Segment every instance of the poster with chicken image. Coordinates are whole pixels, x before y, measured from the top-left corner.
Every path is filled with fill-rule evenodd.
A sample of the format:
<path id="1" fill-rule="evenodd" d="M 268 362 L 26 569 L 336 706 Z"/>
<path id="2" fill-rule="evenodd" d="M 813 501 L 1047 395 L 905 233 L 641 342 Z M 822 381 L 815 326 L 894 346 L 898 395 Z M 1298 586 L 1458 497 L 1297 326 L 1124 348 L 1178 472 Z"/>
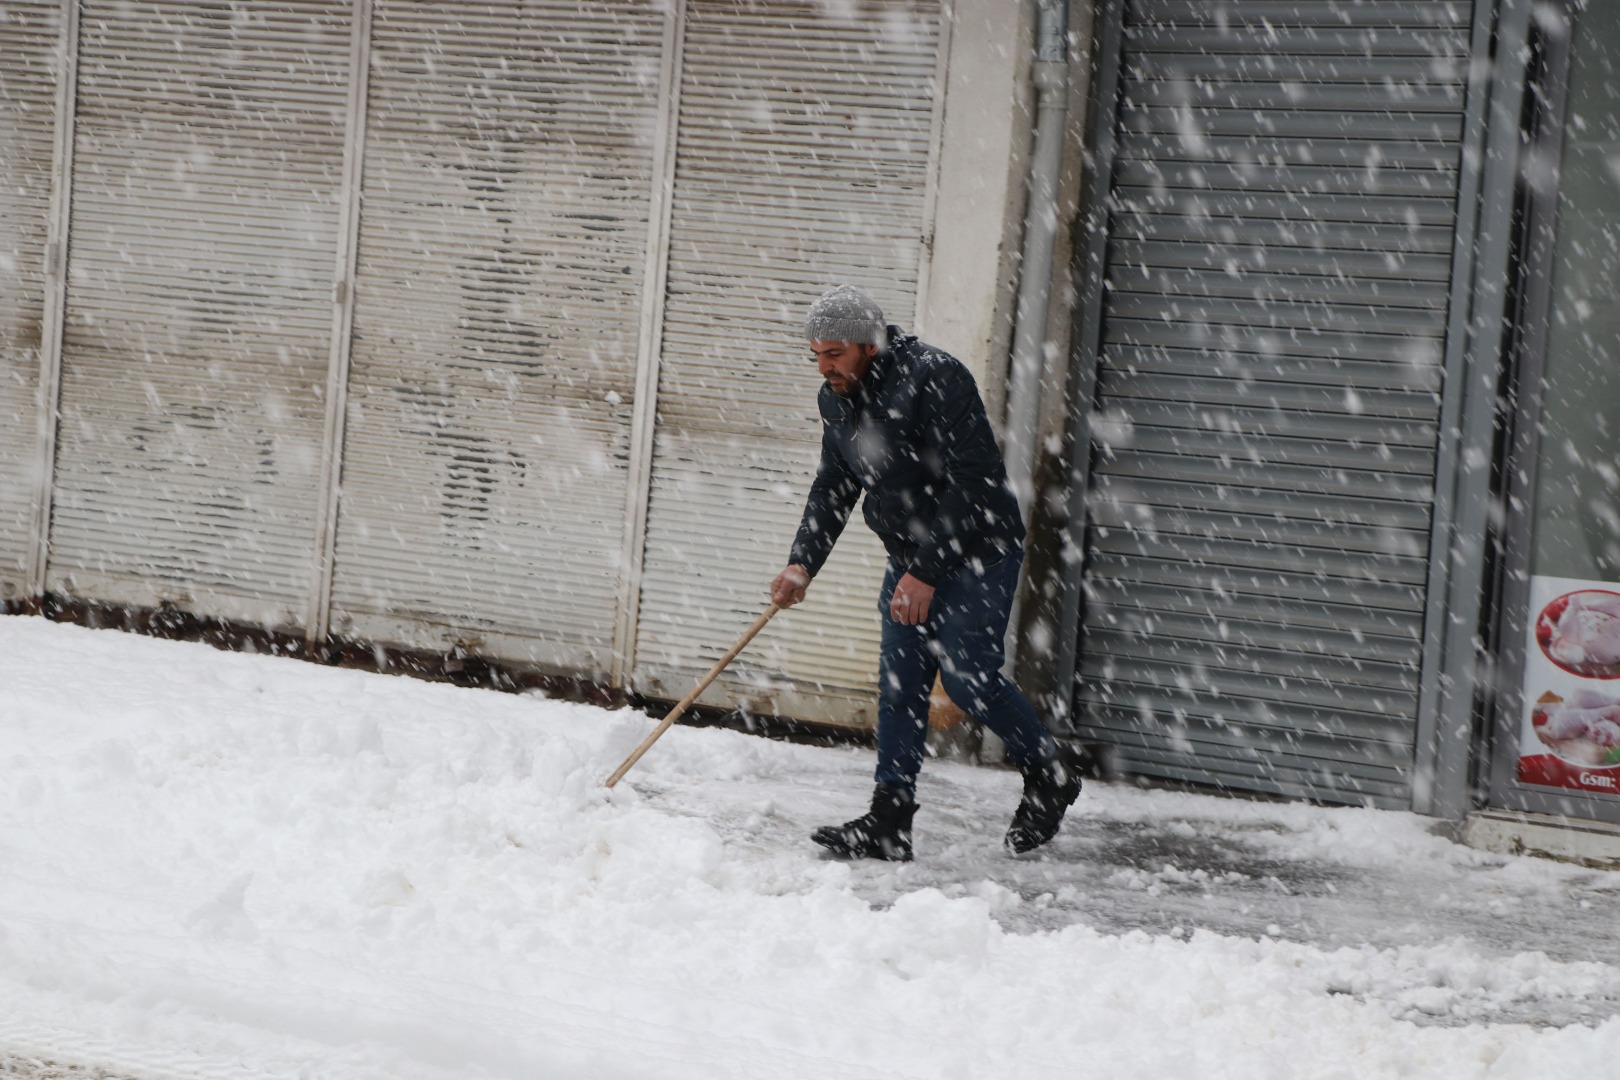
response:
<path id="1" fill-rule="evenodd" d="M 1522 783 L 1620 795 L 1620 583 L 1537 576 L 1532 577 L 1529 636 L 1524 682 L 1525 713 L 1520 733 L 1517 778 Z"/>

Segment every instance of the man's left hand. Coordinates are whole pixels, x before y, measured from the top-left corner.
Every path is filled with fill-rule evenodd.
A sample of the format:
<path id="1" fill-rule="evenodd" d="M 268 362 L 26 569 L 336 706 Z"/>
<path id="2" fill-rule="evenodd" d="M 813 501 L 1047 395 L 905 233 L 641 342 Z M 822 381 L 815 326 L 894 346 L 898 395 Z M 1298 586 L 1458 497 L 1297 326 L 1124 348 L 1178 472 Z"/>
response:
<path id="1" fill-rule="evenodd" d="M 892 619 L 904 625 L 913 626 L 926 622 L 935 588 L 907 573 L 897 582 L 890 600 L 889 613 Z"/>

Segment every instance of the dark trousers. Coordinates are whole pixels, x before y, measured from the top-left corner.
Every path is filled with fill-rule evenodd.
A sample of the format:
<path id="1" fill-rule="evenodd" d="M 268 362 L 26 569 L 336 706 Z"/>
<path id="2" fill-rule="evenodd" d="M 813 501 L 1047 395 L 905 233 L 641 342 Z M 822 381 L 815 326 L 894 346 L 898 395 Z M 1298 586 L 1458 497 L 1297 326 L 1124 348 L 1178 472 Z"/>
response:
<path id="1" fill-rule="evenodd" d="M 929 699 L 937 672 L 952 701 L 1004 741 L 1008 758 L 1025 772 L 1051 761 L 1057 745 L 1019 689 L 1003 675 L 1004 637 L 1022 560 L 1020 552 L 978 569 L 966 565 L 937 583 L 926 623 L 908 627 L 889 618 L 889 601 L 903 569 L 890 560 L 878 603 L 882 616 L 876 781 L 913 790 L 924 756 L 928 727 Z"/>

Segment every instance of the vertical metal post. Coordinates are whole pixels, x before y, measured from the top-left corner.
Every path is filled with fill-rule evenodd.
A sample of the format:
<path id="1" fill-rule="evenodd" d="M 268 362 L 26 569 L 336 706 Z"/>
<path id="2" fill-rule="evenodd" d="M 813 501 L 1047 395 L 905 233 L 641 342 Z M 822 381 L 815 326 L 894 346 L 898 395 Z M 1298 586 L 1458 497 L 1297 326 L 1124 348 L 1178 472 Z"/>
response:
<path id="1" fill-rule="evenodd" d="M 650 490 L 666 293 L 670 234 L 687 0 L 675 0 L 666 9 L 658 95 L 661 105 L 653 153 L 653 173 L 646 256 L 644 267 L 636 386 L 629 451 L 629 473 L 610 679 L 613 687 L 627 686 L 634 661 Z"/>
<path id="2" fill-rule="evenodd" d="M 1032 68 L 1037 96 L 1033 151 L 1029 174 L 1006 411 L 1004 451 L 1009 479 L 1027 524 L 1031 519 L 1036 467 L 1041 385 L 1046 365 L 1045 346 L 1058 219 L 1056 203 L 1066 127 L 1068 87 L 1067 0 L 1040 0 L 1037 52 Z"/>
<path id="3" fill-rule="evenodd" d="M 335 545 L 347 411 L 347 395 L 351 357 L 356 270 L 368 94 L 369 57 L 373 7 L 372 0 L 356 0 L 351 47 L 351 61 L 337 249 L 335 259 L 332 331 L 329 359 L 316 541 L 316 563 L 307 611 L 305 638 L 312 651 L 328 637 L 335 558 Z"/>
<path id="4" fill-rule="evenodd" d="M 1519 170 L 1521 113 L 1527 66 L 1531 0 L 1478 1 L 1473 39 L 1473 57 L 1453 253 L 1452 299 L 1440 419 L 1420 686 L 1413 801 L 1416 812 L 1457 818 L 1469 810 L 1474 711 L 1482 664 L 1479 635 L 1490 506 L 1490 462 L 1496 423 L 1496 398 L 1504 350 L 1515 194 Z M 1494 21 L 1494 63 L 1487 63 Z"/>
<path id="5" fill-rule="evenodd" d="M 47 228 L 44 304 L 36 401 L 38 467 L 29 533 L 29 549 L 25 580 L 25 596 L 38 602 L 44 599 L 48 566 L 65 329 L 67 271 L 71 220 L 80 19 L 79 0 L 62 0 L 62 29 L 58 53 L 58 80 L 52 168 L 52 190 Z"/>
<path id="6" fill-rule="evenodd" d="M 1091 419 L 1101 347 L 1109 208 L 1117 143 L 1117 125 L 1123 43 L 1124 0 L 1105 0 L 1098 17 L 1090 109 L 1094 142 L 1086 158 L 1081 209 L 1074 228 L 1072 275 L 1080 293 L 1071 341 L 1066 433 L 1068 474 L 1061 551 L 1061 601 L 1054 661 L 1052 714 L 1061 726 L 1072 727 L 1075 719 L 1072 705 L 1077 671 L 1082 603 L 1084 542 L 1091 456 Z"/>
<path id="7" fill-rule="evenodd" d="M 932 264 L 938 227 L 937 216 L 940 165 L 942 154 L 945 103 L 950 65 L 950 51 L 956 15 L 955 0 L 943 0 L 934 79 L 934 96 L 924 197 L 923 221 L 912 324 L 918 334 L 924 334 L 923 325 L 931 279 Z"/>
<path id="8" fill-rule="evenodd" d="M 1007 475 L 1028 529 L 1035 523 L 1035 480 L 1039 450 L 1041 388 L 1047 369 L 1046 345 L 1059 214 L 1057 203 L 1067 126 L 1069 85 L 1068 0 L 1038 0 L 1038 32 L 1032 72 L 1036 90 L 1034 145 L 1029 171 L 1012 346 L 1010 352 L 1003 446 Z M 1014 677 L 1020 660 L 1022 614 L 1031 576 L 1027 559 L 1010 609 L 1003 672 Z"/>

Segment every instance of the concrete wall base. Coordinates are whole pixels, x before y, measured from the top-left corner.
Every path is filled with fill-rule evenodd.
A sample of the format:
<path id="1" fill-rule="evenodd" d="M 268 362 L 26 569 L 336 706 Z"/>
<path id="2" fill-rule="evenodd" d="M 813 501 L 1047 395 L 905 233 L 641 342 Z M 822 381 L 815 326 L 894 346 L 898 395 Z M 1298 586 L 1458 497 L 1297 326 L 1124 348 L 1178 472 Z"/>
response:
<path id="1" fill-rule="evenodd" d="M 1620 869 L 1620 826 L 1553 815 L 1515 811 L 1491 810 L 1470 814 L 1464 823 L 1462 841 L 1470 846 L 1498 853 L 1535 855 L 1605 869 Z"/>

